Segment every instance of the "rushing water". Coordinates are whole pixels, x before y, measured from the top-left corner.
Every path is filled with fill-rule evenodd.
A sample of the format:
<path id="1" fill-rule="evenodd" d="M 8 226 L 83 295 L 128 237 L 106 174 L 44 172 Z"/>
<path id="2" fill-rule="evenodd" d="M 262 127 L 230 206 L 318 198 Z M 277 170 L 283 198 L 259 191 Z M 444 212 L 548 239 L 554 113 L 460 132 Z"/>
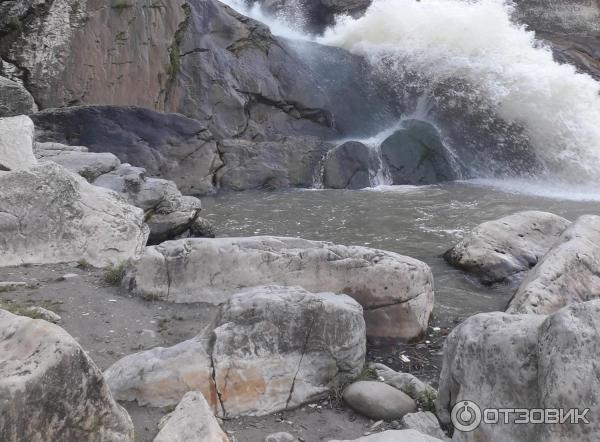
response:
<path id="1" fill-rule="evenodd" d="M 596 198 L 596 201 L 572 201 L 522 194 L 509 193 L 489 187 L 467 183 L 452 183 L 441 186 L 410 186 L 384 187 L 373 190 L 346 191 L 326 190 L 295 190 L 274 192 L 254 191 L 221 194 L 203 199 L 204 215 L 216 224 L 219 236 L 240 236 L 263 235 L 298 236 L 308 239 L 325 240 L 348 245 L 363 245 L 397 252 L 422 260 L 430 265 L 434 273 L 436 305 L 434 312 L 442 323 L 483 311 L 502 310 L 515 289 L 507 286 L 484 287 L 469 278 L 462 272 L 449 267 L 439 255 L 458 241 L 464 233 L 483 221 L 495 219 L 522 210 L 545 210 L 573 219 L 582 214 L 600 214 L 600 195 L 574 194 L 580 198 Z"/>

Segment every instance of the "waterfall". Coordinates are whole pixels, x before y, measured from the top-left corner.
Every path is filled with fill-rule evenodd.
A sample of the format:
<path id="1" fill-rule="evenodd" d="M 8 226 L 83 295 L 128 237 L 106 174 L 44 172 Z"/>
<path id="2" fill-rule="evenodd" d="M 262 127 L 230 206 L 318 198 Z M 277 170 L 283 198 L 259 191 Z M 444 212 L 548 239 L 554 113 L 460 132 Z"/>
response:
<path id="1" fill-rule="evenodd" d="M 466 83 L 472 92 L 489 104 L 503 120 L 522 126 L 530 139 L 537 157 L 543 162 L 549 178 L 576 183 L 597 183 L 600 179 L 600 84 L 588 75 L 577 73 L 573 66 L 554 62 L 551 50 L 536 41 L 533 33 L 511 21 L 512 7 L 501 0 L 464 1 L 460 0 L 375 0 L 362 18 L 341 17 L 336 25 L 325 32 L 319 43 L 343 48 L 366 57 L 383 75 L 403 81 L 407 71 L 418 74 L 419 80 L 430 88 L 455 80 Z"/>

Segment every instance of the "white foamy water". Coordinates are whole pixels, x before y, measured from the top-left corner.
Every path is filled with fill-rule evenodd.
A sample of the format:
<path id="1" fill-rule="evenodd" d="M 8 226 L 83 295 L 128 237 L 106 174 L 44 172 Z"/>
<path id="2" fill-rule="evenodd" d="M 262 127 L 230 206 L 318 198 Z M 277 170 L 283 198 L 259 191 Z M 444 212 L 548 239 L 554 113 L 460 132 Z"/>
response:
<path id="1" fill-rule="evenodd" d="M 468 82 L 474 92 L 492 105 L 502 119 L 523 125 L 535 146 L 537 155 L 544 161 L 551 177 L 570 182 L 600 182 L 600 84 L 587 75 L 577 73 L 573 66 L 557 64 L 553 59 L 551 51 L 535 41 L 534 34 L 511 22 L 511 9 L 501 0 L 462 1 L 458 0 L 375 0 L 364 16 L 355 20 L 345 16 L 318 41 L 323 44 L 341 47 L 354 53 L 366 56 L 377 69 L 397 70 L 399 80 L 406 69 L 416 73 L 432 85 L 452 78 Z"/>

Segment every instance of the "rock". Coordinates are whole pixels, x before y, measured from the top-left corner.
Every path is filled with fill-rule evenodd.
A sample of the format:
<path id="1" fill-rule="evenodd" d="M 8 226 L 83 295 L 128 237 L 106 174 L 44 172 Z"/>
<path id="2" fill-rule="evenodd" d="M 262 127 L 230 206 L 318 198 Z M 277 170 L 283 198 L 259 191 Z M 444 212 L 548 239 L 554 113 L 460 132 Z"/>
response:
<path id="1" fill-rule="evenodd" d="M 30 93 L 20 84 L 7 78 L 0 76 L 0 117 L 12 117 L 14 116 L 30 114 L 37 111 L 37 107 Z"/>
<path id="2" fill-rule="evenodd" d="M 36 141 L 34 144 L 34 153 L 37 158 L 43 158 L 48 155 L 53 155 L 62 152 L 89 152 L 88 148 L 84 146 L 76 146 L 66 145 L 61 143 L 51 142 L 42 142 Z"/>
<path id="3" fill-rule="evenodd" d="M 220 427 L 210 407 L 201 393 L 192 391 L 185 394 L 181 401 L 172 413 L 164 417 L 159 426 L 161 427 L 160 431 L 153 442 L 227 442 L 230 440 Z"/>
<path id="4" fill-rule="evenodd" d="M 478 226 L 465 236 L 463 240 L 444 254 L 445 260 L 452 265 L 477 276 L 483 283 L 493 283 L 522 278 L 523 273 L 535 266 L 540 258 L 547 252 L 565 229 L 569 226 L 570 222 L 562 217 L 547 212 L 533 211 L 525 211 L 516 213 L 500 219 L 483 223 Z"/>
<path id="5" fill-rule="evenodd" d="M 37 162 L 33 154 L 34 125 L 30 118 L 26 116 L 17 116 L 8 118 L 0 118 L 0 171 L 19 170 L 27 169 L 35 165 Z"/>
<path id="6" fill-rule="evenodd" d="M 319 168 L 320 161 L 331 146 L 317 138 L 311 137 L 285 137 L 275 141 L 258 142 L 243 140 L 225 140 L 219 143 L 219 152 L 225 165 L 216 172 L 215 179 L 220 189 L 241 190 L 256 189 L 261 188 L 274 189 L 290 187 L 312 187 Z"/>
<path id="7" fill-rule="evenodd" d="M 328 153 L 324 161 L 324 171 L 323 184 L 325 188 L 344 189 L 359 189 L 371 186 L 371 173 L 379 168 L 378 160 L 373 153 L 372 149 L 362 143 L 350 141 L 336 147 Z"/>
<path id="8" fill-rule="evenodd" d="M 223 307 L 214 327 L 193 339 L 169 348 L 158 348 L 128 356 L 117 362 L 105 372 L 105 377 L 116 397 L 121 400 L 137 400 L 141 405 L 164 406 L 178 402 L 187 391 L 200 390 L 214 411 L 222 417 L 249 415 L 260 416 L 295 407 L 320 398 L 334 385 L 340 385 L 358 375 L 363 367 L 366 348 L 364 323 L 361 306 L 347 296 L 328 293 L 313 294 L 299 288 L 261 287 L 235 294 Z"/>
<path id="9" fill-rule="evenodd" d="M 0 266 L 9 266 L 29 263 L 42 264 L 77 261 L 83 259 L 95 266 L 102 267 L 109 262 L 116 263 L 138 255 L 142 250 L 148 235 L 148 227 L 144 224 L 142 211 L 126 203 L 113 193 L 87 183 L 84 179 L 52 162 L 35 166 L 26 171 L 4 172 L 0 174 L 0 248 L 3 252 L 0 256 Z"/>
<path id="10" fill-rule="evenodd" d="M 382 382 L 370 381 L 359 381 L 352 384 L 344 390 L 343 395 L 344 401 L 353 409 L 359 413 L 370 418 L 377 420 L 381 419 L 388 420 L 401 419 L 405 414 L 417 411 L 417 405 L 413 399 L 403 392 Z"/>
<path id="11" fill-rule="evenodd" d="M 380 381 L 385 383 L 408 394 L 415 399 L 421 394 L 426 392 L 433 396 L 437 395 L 436 390 L 428 384 L 422 381 L 410 373 L 397 372 L 388 367 L 383 364 L 377 363 L 373 363 L 368 366 L 375 370 L 378 378 Z"/>
<path id="12" fill-rule="evenodd" d="M 61 328 L 42 320 L 34 320 L 0 311 L 0 398 L 0 440 L 7 441 L 61 440 L 111 442 L 134 442 L 134 428 L 127 412 L 116 403 L 99 370 L 76 341 Z"/>
<path id="13" fill-rule="evenodd" d="M 407 429 L 405 430 L 391 430 L 378 433 L 352 440 L 331 440 L 328 442 L 439 442 L 440 440 L 436 438 L 423 434 L 411 429 Z"/>
<path id="14" fill-rule="evenodd" d="M 219 304 L 226 301 L 242 288 L 271 284 L 302 287 L 313 292 L 326 291 L 349 294 L 363 306 L 369 336 L 410 340 L 418 339 L 425 332 L 433 305 L 433 282 L 430 268 L 420 261 L 394 253 L 357 246 L 350 247 L 295 238 L 271 237 L 251 237 L 245 238 L 192 239 L 165 242 L 158 246 L 147 247 L 143 256 L 129 265 L 122 285 L 138 295 L 180 303 L 191 302 L 204 302 Z M 177 278 L 170 278 L 168 274 L 178 274 Z"/>
<path id="15" fill-rule="evenodd" d="M 264 442 L 296 442 L 299 440 L 289 433 L 285 432 L 277 432 L 279 433 L 275 433 L 271 434 L 266 437 Z"/>
<path id="16" fill-rule="evenodd" d="M 135 107 L 95 106 L 82 106 L 43 111 L 32 116 L 36 126 L 38 141 L 87 146 L 91 152 L 109 152 L 117 156 L 121 162 L 132 164 L 145 169 L 148 175 L 174 181 L 183 193 L 207 193 L 213 190 L 213 174 L 222 165 L 213 136 L 204 123 L 176 114 L 165 114 Z"/>
<path id="17" fill-rule="evenodd" d="M 454 172 L 457 168 L 450 152 L 444 145 L 436 128 L 429 123 L 417 120 L 407 120 L 402 123 L 403 127 L 385 140 L 381 146 L 383 161 L 389 172 L 394 184 L 412 184 L 416 185 L 431 184 L 460 178 L 460 173 Z"/>
<path id="18" fill-rule="evenodd" d="M 2 281 L 0 281 L 0 282 L 0 293 L 5 292 L 13 291 L 17 290 L 21 288 L 27 288 L 29 285 L 25 282 Z"/>
<path id="19" fill-rule="evenodd" d="M 153 214 L 147 221 L 150 230 L 150 234 L 148 240 L 148 245 L 156 245 L 166 241 L 180 237 L 191 230 L 189 229 L 194 222 L 195 218 L 199 212 L 197 211 L 193 211 L 185 212 L 179 211 L 166 214 Z"/>
<path id="20" fill-rule="evenodd" d="M 33 306 L 25 308 L 28 316 L 38 318 L 56 324 L 61 321 L 61 317 L 54 312 L 39 306 Z"/>
<path id="21" fill-rule="evenodd" d="M 216 235 L 216 230 L 214 225 L 209 221 L 201 217 L 197 217 L 193 222 L 190 228 L 190 237 L 203 238 L 214 238 Z"/>
<path id="22" fill-rule="evenodd" d="M 550 314 L 567 305 L 583 302 L 600 297 L 600 216 L 587 215 L 579 218 L 565 230 L 552 247 L 529 273 L 518 288 L 507 308 L 508 313 Z"/>
<path id="23" fill-rule="evenodd" d="M 594 404 L 598 402 L 600 386 L 596 361 L 600 355 L 598 344 L 600 301 L 595 300 L 566 307 L 549 316 L 530 314 L 515 315 L 497 312 L 472 316 L 451 332 L 446 341 L 436 413 L 442 422 L 450 423 L 450 410 L 455 403 L 465 400 L 474 401 L 481 410 L 488 408 L 560 408 L 564 410 L 591 408 L 586 417 L 590 423 L 555 425 L 480 424 L 478 428 L 468 433 L 455 431 L 453 441 L 501 440 L 554 441 L 587 440 L 599 431 L 600 415 Z"/>
<path id="24" fill-rule="evenodd" d="M 80 175 L 90 182 L 92 182 L 101 175 L 108 173 L 116 169 L 120 164 L 119 159 L 114 155 L 110 153 L 95 153 L 89 152 L 67 151 L 62 152 L 57 150 L 42 151 L 38 150 L 37 155 L 38 159 L 42 158 L 46 161 L 52 161 L 59 164 L 69 170 Z"/>
<path id="25" fill-rule="evenodd" d="M 421 411 L 419 412 L 406 414 L 402 419 L 403 428 L 415 430 L 423 434 L 431 436 L 438 439 L 448 441 L 450 440 L 440 427 L 437 417 L 431 412 L 427 411 L 425 412 Z"/>

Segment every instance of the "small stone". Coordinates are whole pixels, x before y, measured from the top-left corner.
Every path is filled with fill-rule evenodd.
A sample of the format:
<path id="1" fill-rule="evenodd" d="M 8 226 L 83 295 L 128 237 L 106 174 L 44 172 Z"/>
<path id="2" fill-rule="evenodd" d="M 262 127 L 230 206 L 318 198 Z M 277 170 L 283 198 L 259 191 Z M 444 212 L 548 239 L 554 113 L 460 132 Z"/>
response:
<path id="1" fill-rule="evenodd" d="M 265 438 L 265 442 L 296 442 L 297 440 L 294 436 L 289 433 L 285 432 L 277 432 L 279 433 L 274 433 L 269 435 Z"/>

